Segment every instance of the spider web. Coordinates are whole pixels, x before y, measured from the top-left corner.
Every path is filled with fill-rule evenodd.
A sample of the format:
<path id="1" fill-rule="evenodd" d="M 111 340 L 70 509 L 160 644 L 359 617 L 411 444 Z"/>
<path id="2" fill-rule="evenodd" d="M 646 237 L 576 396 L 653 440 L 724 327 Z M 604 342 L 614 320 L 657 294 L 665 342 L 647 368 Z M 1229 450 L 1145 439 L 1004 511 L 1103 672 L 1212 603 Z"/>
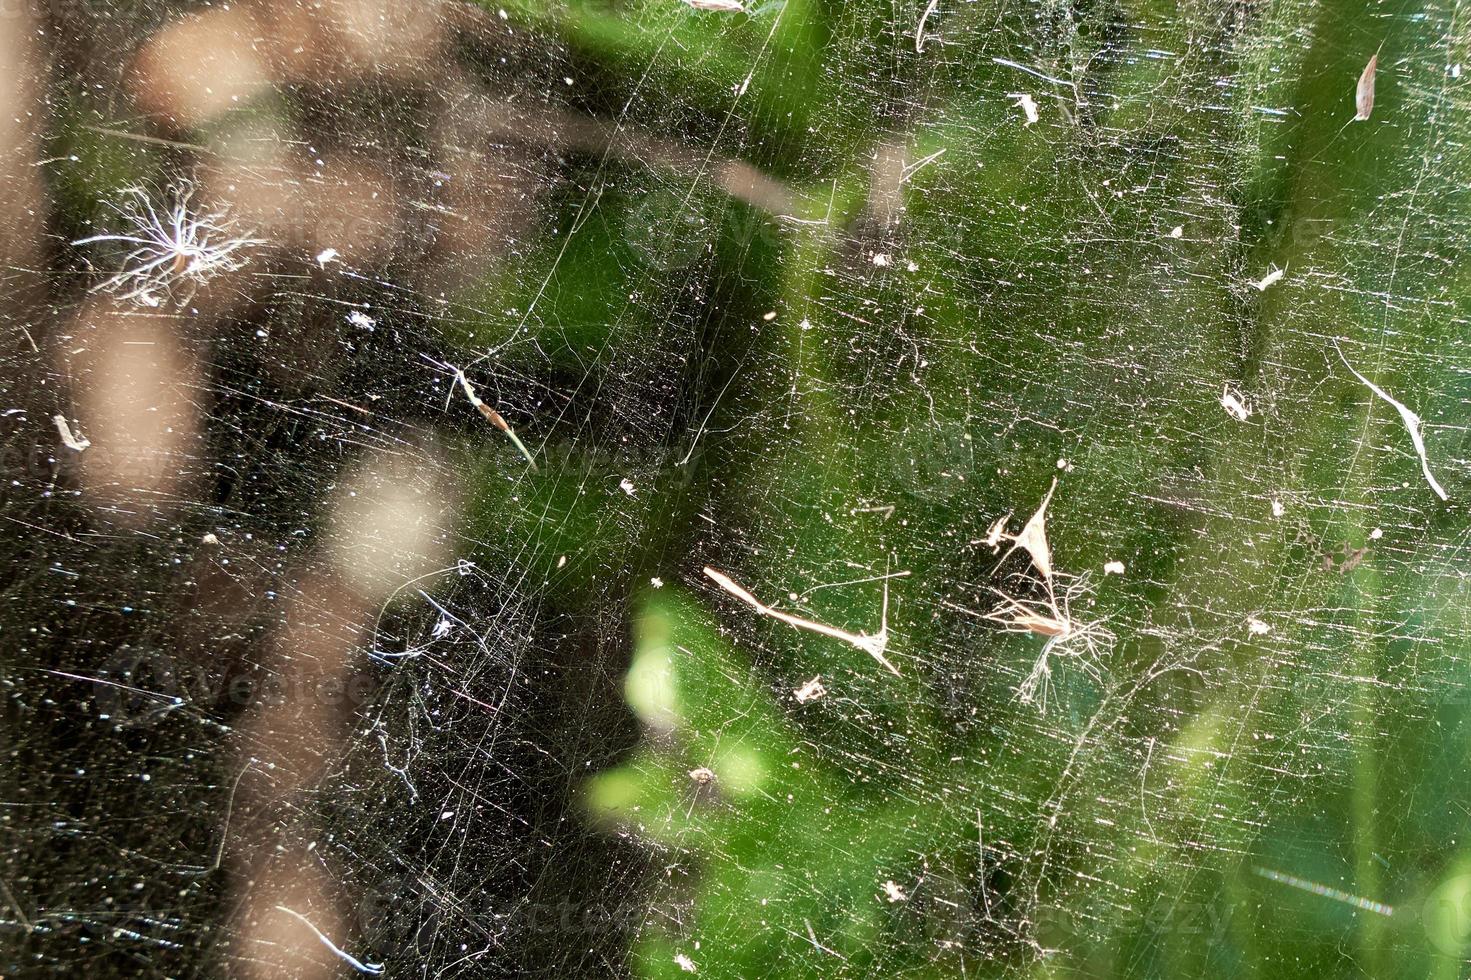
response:
<path id="1" fill-rule="evenodd" d="M 969 976 L 1460 975 L 1471 947 L 1464 747 L 1468 724 L 1467 329 L 1467 24 L 1456 5 L 990 3 L 630 2 L 172 5 L 95 2 L 5 8 L 0 169 L 5 309 L 3 686 L 8 754 L 0 813 L 0 973 L 184 976 Z M 164 218 L 137 252 L 139 200 Z"/>

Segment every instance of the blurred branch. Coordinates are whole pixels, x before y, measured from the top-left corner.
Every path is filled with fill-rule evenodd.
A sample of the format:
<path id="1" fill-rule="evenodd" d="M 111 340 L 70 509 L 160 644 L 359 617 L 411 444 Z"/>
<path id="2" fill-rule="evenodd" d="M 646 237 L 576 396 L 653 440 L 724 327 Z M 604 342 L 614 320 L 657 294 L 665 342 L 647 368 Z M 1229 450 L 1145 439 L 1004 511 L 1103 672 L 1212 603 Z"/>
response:
<path id="1" fill-rule="evenodd" d="M 42 47 L 38 21 L 29 5 L 20 3 L 9 10 L 6 29 L 0 32 L 0 261 L 0 279 L 8 295 L 5 317 L 15 316 L 18 301 L 33 300 L 40 288 L 41 235 L 44 222 L 44 185 L 37 164 L 41 129 L 44 116 L 40 83 L 45 74 L 47 58 Z"/>

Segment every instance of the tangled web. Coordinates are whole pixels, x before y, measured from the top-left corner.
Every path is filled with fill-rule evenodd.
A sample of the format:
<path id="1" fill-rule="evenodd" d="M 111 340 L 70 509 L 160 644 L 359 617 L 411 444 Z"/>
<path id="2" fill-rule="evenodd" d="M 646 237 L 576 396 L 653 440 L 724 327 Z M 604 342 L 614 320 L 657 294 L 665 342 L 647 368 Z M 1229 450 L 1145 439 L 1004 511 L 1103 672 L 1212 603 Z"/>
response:
<path id="1" fill-rule="evenodd" d="M 16 5 L 4 12 L 0 174 L 5 588 L 0 613 L 7 756 L 0 812 L 0 973 L 186 976 L 1188 976 L 1459 975 L 1471 952 L 1471 802 L 1463 775 L 1471 718 L 1467 277 L 1471 32 L 1456 6 L 1102 2 L 642 0 L 188 4 Z"/>

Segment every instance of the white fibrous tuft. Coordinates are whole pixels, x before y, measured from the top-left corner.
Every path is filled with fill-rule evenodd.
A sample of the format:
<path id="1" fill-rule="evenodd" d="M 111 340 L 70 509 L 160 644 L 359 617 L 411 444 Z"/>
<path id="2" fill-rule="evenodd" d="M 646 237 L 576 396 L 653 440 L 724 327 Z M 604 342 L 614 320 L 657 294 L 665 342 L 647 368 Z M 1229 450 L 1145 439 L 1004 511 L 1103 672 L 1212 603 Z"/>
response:
<path id="1" fill-rule="evenodd" d="M 95 291 L 111 292 L 145 307 L 159 307 L 167 299 L 188 303 L 195 290 L 217 275 L 241 269 L 247 262 L 241 251 L 262 241 L 236 235 L 224 209 L 200 213 L 191 209 L 194 187 L 186 183 L 173 191 L 166 206 L 157 207 L 142 188 L 124 189 L 118 203 L 108 202 L 124 226 L 116 232 L 96 235 L 73 242 L 78 246 L 113 242 L 125 249 L 118 272 L 94 287 Z"/>

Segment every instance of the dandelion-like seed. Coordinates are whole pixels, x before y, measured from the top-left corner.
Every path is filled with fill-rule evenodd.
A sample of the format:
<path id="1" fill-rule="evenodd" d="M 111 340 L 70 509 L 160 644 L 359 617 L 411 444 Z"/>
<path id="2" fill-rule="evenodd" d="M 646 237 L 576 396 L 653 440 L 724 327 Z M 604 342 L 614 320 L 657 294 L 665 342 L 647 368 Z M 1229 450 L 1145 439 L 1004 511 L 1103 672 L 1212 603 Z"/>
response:
<path id="1" fill-rule="evenodd" d="M 171 201 L 160 213 L 144 189 L 136 187 L 123 190 L 120 202 L 107 202 L 124 224 L 123 230 L 88 237 L 72 243 L 78 246 L 100 243 L 116 243 L 128 250 L 120 262 L 120 271 L 94 287 L 94 291 L 112 292 L 139 305 L 158 307 L 168 298 L 187 303 L 195 291 L 215 275 L 240 269 L 247 261 L 239 252 L 262 241 L 236 236 L 225 209 L 198 213 L 190 209 L 195 187 L 186 182 L 173 192 Z"/>
<path id="2" fill-rule="evenodd" d="M 1006 632 L 1029 633 L 1047 638 L 1031 670 L 1015 690 L 1022 703 L 1036 706 L 1041 713 L 1045 714 L 1052 686 L 1052 658 L 1070 658 L 1095 681 L 1102 681 L 1094 660 L 1111 646 L 1115 638 L 1102 621 L 1087 621 L 1074 617 L 1070 611 L 1071 601 L 1088 593 L 1090 576 L 1086 573 L 1075 577 L 1056 576 L 1067 579 L 1061 597 L 1037 601 L 1019 600 L 993 589 L 1003 602 L 999 607 L 982 617 L 1002 626 Z"/>

